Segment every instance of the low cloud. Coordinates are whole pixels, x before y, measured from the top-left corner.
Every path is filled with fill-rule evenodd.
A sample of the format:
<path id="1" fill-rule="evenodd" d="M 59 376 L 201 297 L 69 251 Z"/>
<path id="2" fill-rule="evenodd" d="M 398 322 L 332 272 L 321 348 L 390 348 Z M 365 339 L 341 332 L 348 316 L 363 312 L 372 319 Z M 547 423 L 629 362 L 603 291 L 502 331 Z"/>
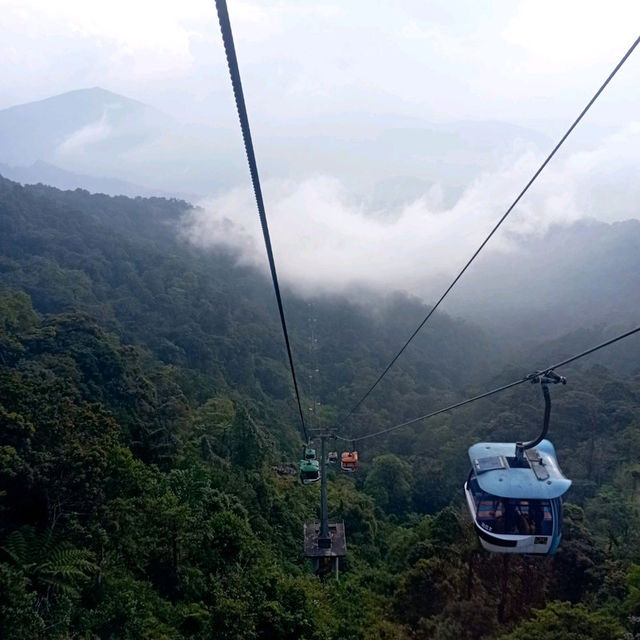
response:
<path id="1" fill-rule="evenodd" d="M 443 282 L 462 267 L 545 158 L 543 152 L 530 146 L 524 149 L 515 147 L 495 171 L 479 174 L 451 207 L 443 207 L 438 184 L 413 201 L 393 211 L 372 211 L 354 203 L 353 195 L 336 177 L 314 176 L 301 181 L 271 180 L 263 185 L 272 241 L 280 278 L 303 294 L 345 290 L 355 284 L 384 289 L 402 289 L 428 297 L 439 293 Z M 529 237 L 545 234 L 554 225 L 569 225 L 586 217 L 610 221 L 639 217 L 637 168 L 640 156 L 640 125 L 634 122 L 590 151 L 578 151 L 553 160 L 490 242 L 486 251 L 513 252 Z M 232 190 L 219 197 L 205 200 L 185 218 L 183 230 L 192 243 L 204 248 L 221 245 L 237 249 L 240 262 L 266 267 L 264 245 L 252 191 L 248 188 Z"/>
<path id="2" fill-rule="evenodd" d="M 64 140 L 56 149 L 56 153 L 65 156 L 76 154 L 82 154 L 85 150 L 86 146 L 108 139 L 112 131 L 112 129 L 108 122 L 108 113 L 109 109 L 105 109 L 100 119 L 82 127 L 75 131 Z"/>

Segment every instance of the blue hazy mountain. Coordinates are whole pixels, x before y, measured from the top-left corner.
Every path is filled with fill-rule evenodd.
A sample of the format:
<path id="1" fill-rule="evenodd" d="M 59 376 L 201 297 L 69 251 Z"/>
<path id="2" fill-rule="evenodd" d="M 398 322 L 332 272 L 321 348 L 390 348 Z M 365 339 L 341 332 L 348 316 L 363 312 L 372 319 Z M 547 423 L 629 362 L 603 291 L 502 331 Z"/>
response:
<path id="1" fill-rule="evenodd" d="M 94 193 L 101 193 L 109 195 L 116 195 L 152 197 L 177 197 L 186 198 L 184 195 L 165 192 L 161 190 L 153 189 L 115 178 L 101 177 L 75 173 L 62 169 L 42 160 L 39 160 L 28 166 L 11 166 L 0 163 L 0 175 L 11 180 L 24 184 L 44 184 L 64 190 L 73 190 L 77 188 L 81 188 Z"/>
<path id="2" fill-rule="evenodd" d="M 506 336 L 520 341 L 555 337 L 580 328 L 637 325 L 640 318 L 640 220 L 632 219 L 610 224 L 593 220 L 584 220 L 569 226 L 554 226 L 543 236 L 520 242 L 514 251 L 506 254 L 487 252 L 482 255 L 460 282 L 454 295 L 447 301 L 446 309 L 474 320 Z"/>
<path id="3" fill-rule="evenodd" d="M 171 119 L 157 110 L 142 103 L 99 88 L 95 88 L 73 91 L 39 101 L 16 106 L 0 111 L 0 146 L 3 162 L 14 165 L 29 165 L 39 160 L 52 160 L 57 156 L 72 155 L 88 148 L 97 156 L 127 152 L 141 143 L 158 135 L 172 123 Z"/>
<path id="4" fill-rule="evenodd" d="M 150 106 L 100 88 L 76 90 L 43 100 L 0 110 L 0 162 L 13 167 L 32 167 L 38 160 L 78 175 L 115 179 L 142 186 L 146 193 L 156 191 L 205 195 L 247 184 L 248 174 L 238 125 L 233 115 L 224 128 L 184 124 Z M 257 121 L 253 136 L 263 178 L 292 178 L 296 180 L 320 173 L 340 179 L 353 196 L 372 209 L 392 208 L 414 200 L 436 183 L 443 186 L 445 202 L 454 200 L 465 185 L 481 172 L 489 170 L 517 145 L 547 146 L 545 137 L 533 129 L 502 122 L 472 122 L 436 123 L 389 114 L 367 116 L 346 113 L 339 117 L 319 119 L 308 113 L 298 121 L 279 126 Z"/>
<path id="5" fill-rule="evenodd" d="M 43 162 L 79 176 L 114 179 L 141 186 L 141 193 L 207 193 L 225 181 L 227 174 L 223 146 L 216 143 L 216 135 L 208 137 L 200 131 L 182 124 L 153 107 L 100 88 L 73 91 L 39 101 L 16 106 L 0 111 L 0 162 L 15 168 L 33 167 L 34 163 Z M 90 181 L 80 180 L 75 186 L 91 189 Z"/>

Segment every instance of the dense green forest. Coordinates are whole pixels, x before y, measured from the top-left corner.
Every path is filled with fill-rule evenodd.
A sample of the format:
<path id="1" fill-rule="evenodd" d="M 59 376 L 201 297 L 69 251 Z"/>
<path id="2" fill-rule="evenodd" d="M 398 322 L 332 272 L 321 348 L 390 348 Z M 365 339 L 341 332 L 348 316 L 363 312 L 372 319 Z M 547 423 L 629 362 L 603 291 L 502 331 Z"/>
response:
<path id="1" fill-rule="evenodd" d="M 478 440 L 512 440 L 537 434 L 543 407 L 539 388 L 528 384 L 365 444 L 360 472 L 352 477 L 330 470 L 330 517 L 346 522 L 348 553 L 340 579 L 318 580 L 302 555 L 302 524 L 318 516 L 319 486 L 301 486 L 294 472 L 302 443 L 272 290 L 264 274 L 240 265 L 229 250 L 197 251 L 180 238 L 180 221 L 191 205 L 175 200 L 114 197 L 20 185 L 0 178 L 0 638 L 373 640 L 472 639 L 529 640 L 640 638 L 640 375 L 638 338 L 565 368 L 568 386 L 553 389 L 552 435 L 564 472 L 574 480 L 566 502 L 562 547 L 553 558 L 497 557 L 480 550 L 460 492 L 467 472 L 466 448 Z M 353 420 L 337 428 L 344 434 L 363 434 L 427 412 L 514 379 L 592 345 L 621 327 L 586 327 L 560 340 L 528 347 L 502 343 L 467 322 L 438 313 Z M 425 314 L 424 303 L 401 293 L 357 302 L 339 297 L 303 299 L 285 290 L 285 303 L 305 404 L 319 408 L 308 420 L 333 425 L 363 392 Z"/>

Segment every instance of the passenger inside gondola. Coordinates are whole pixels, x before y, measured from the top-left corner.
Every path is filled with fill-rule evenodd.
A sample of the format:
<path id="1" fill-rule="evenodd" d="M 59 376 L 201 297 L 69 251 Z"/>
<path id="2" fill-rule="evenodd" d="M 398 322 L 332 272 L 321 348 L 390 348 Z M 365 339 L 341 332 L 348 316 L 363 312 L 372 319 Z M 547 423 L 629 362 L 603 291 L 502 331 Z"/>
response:
<path id="1" fill-rule="evenodd" d="M 470 486 L 477 510 L 477 524 L 485 530 L 498 534 L 519 535 L 551 535 L 553 528 L 553 518 L 549 500 L 515 499 L 502 498 L 482 492 L 474 477 Z"/>

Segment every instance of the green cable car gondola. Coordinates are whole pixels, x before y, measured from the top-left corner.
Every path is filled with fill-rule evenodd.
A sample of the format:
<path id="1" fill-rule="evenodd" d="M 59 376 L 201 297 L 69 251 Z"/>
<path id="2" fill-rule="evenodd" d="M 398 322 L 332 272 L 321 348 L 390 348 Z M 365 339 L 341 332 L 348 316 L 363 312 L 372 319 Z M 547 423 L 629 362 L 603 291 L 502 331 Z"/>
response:
<path id="1" fill-rule="evenodd" d="M 307 445 L 303 446 L 303 456 L 299 463 L 300 477 L 302 484 L 312 484 L 320 480 L 320 463 L 316 456 L 316 450 Z"/>
<path id="2" fill-rule="evenodd" d="M 302 459 L 299 464 L 300 474 L 300 478 L 303 485 L 312 484 L 320 480 L 320 474 L 319 461 L 315 459 Z"/>

